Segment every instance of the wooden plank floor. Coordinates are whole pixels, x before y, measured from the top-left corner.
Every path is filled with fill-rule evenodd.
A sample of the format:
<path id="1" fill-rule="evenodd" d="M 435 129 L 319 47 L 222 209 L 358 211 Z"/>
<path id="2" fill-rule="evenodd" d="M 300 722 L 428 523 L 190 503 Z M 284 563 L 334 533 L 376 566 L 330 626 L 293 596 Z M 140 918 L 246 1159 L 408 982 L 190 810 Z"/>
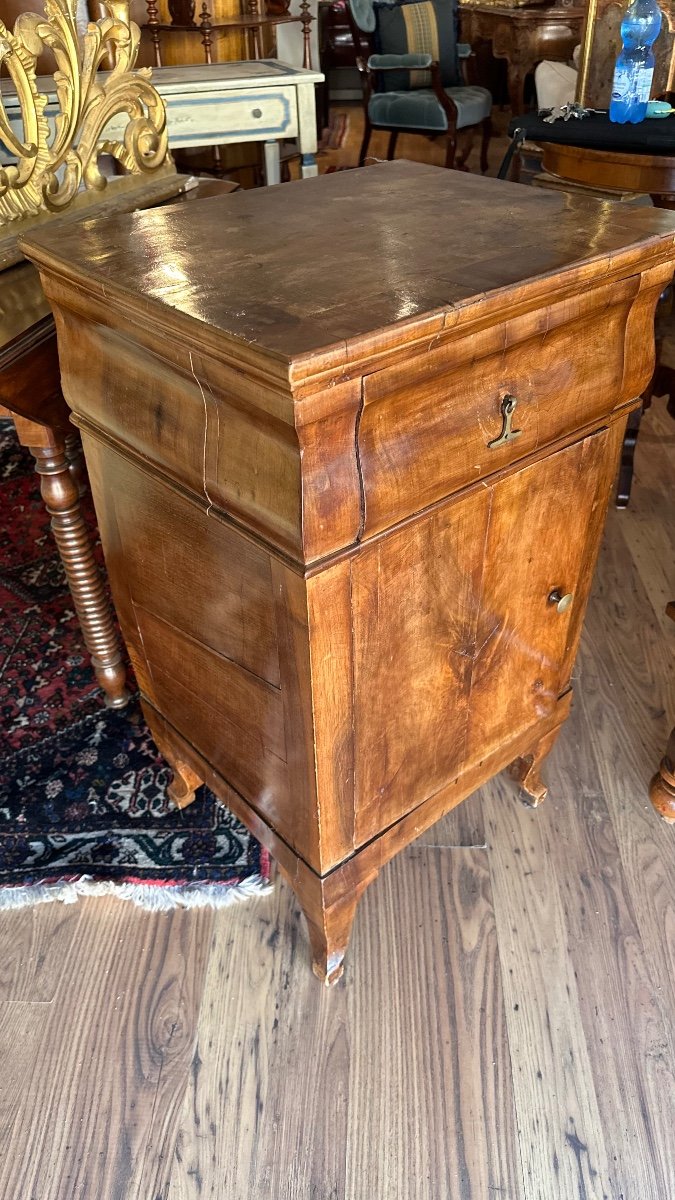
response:
<path id="1" fill-rule="evenodd" d="M 662 617 L 665 600 L 675 596 L 675 426 L 659 400 L 642 423 L 633 498 L 627 512 L 611 512 L 578 664 L 574 712 L 548 762 L 549 798 L 537 813 L 521 805 L 509 780 L 500 777 L 429 831 L 384 871 L 361 902 L 345 977 L 331 992 L 311 976 L 300 914 L 289 889 L 217 913 L 148 914 L 106 897 L 0 915 L 0 1196 L 9 1200 L 616 1200 L 675 1199 L 675 832 L 657 821 L 645 792 L 675 714 L 675 628 Z"/>

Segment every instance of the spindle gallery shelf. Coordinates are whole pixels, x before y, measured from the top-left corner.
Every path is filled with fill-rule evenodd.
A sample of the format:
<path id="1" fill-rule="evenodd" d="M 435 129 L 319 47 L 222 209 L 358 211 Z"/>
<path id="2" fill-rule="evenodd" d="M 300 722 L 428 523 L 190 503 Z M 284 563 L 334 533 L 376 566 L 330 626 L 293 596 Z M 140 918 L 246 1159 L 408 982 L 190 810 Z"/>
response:
<path id="1" fill-rule="evenodd" d="M 299 14 L 292 14 L 288 11 L 280 13 L 258 12 L 258 0 L 249 0 L 246 12 L 218 19 L 217 23 L 212 23 L 206 3 L 202 4 L 199 20 L 188 23 L 165 23 L 159 21 L 157 0 L 146 0 L 148 22 L 142 27 L 147 30 L 153 45 L 155 62 L 158 67 L 163 66 L 160 42 L 161 35 L 201 33 L 205 62 L 209 64 L 213 62 L 212 50 L 214 34 L 231 28 L 252 34 L 253 60 L 259 60 L 265 56 L 261 38 L 261 29 L 283 24 L 298 23 L 302 24 L 303 46 L 303 67 L 311 70 L 310 26 L 313 18 L 309 10 L 309 0 L 301 0 Z"/>

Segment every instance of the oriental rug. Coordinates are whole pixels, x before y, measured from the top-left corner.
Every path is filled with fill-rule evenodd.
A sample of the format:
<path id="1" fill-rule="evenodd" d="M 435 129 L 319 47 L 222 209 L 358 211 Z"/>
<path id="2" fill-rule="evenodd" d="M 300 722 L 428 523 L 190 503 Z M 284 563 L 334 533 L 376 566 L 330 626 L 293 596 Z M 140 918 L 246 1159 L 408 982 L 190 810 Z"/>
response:
<path id="1" fill-rule="evenodd" d="M 12 424 L 0 421 L 0 908 L 19 907 L 49 900 L 73 901 L 81 894 L 113 893 L 148 908 L 226 904 L 269 889 L 269 859 L 259 845 L 207 788 L 201 788 L 193 805 L 179 812 L 165 794 L 171 771 L 159 754 L 144 723 L 136 694 L 125 711 L 105 709 L 87 657 L 29 453 L 18 445 Z M 93 510 L 86 497 L 82 504 L 96 538 Z"/>

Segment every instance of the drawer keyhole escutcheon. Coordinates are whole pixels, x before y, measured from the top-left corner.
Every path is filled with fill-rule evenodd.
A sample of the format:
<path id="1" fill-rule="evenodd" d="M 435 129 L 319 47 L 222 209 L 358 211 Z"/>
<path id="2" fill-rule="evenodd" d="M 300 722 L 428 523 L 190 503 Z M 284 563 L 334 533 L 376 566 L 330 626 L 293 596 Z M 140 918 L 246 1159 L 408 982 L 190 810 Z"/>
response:
<path id="1" fill-rule="evenodd" d="M 557 612 L 561 614 L 567 611 L 571 605 L 573 600 L 573 593 L 563 594 L 560 589 L 553 589 L 548 596 L 548 601 L 551 605 L 555 605 Z"/>
<path id="2" fill-rule="evenodd" d="M 488 448 L 497 448 L 514 440 L 522 434 L 522 430 L 512 428 L 512 419 L 517 403 L 517 398 L 510 393 L 506 393 L 501 402 L 500 409 L 503 423 L 500 435 L 495 439 L 487 443 Z"/>

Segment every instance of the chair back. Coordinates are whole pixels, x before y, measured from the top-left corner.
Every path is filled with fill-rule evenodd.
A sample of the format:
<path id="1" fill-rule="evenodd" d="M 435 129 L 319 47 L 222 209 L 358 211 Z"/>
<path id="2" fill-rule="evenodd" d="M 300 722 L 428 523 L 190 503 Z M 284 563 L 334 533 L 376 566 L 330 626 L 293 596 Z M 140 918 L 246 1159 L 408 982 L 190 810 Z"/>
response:
<path id="1" fill-rule="evenodd" d="M 434 62 L 438 62 L 443 87 L 459 86 L 462 81 L 458 57 L 458 11 L 457 0 L 349 0 L 350 22 L 357 52 L 361 53 L 359 43 L 365 33 L 370 36 L 372 52 L 384 55 L 429 54 Z M 378 87 L 388 91 L 401 91 L 430 86 L 430 73 L 426 71 L 386 71 L 378 80 Z"/>

